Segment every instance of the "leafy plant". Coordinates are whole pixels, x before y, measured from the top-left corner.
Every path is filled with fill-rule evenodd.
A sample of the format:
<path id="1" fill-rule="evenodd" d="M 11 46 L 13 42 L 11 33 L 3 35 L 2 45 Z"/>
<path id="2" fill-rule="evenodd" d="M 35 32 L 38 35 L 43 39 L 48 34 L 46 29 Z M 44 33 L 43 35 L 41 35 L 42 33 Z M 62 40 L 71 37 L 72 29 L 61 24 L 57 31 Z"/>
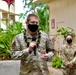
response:
<path id="1" fill-rule="evenodd" d="M 12 41 L 15 36 L 20 33 L 24 31 L 24 28 L 22 28 L 22 23 L 20 22 L 15 22 L 15 25 L 9 25 L 7 29 L 8 30 L 2 30 L 4 29 L 0 28 L 0 59 L 9 59 L 10 52 L 12 48 Z"/>
<path id="2" fill-rule="evenodd" d="M 57 30 L 57 36 L 63 36 L 64 38 L 69 34 L 73 36 L 74 38 L 75 35 L 74 30 L 72 28 L 68 27 L 61 27 L 61 28 Z"/>
<path id="3" fill-rule="evenodd" d="M 60 57 L 56 56 L 55 56 L 52 61 L 52 67 L 57 68 L 61 68 L 62 64 L 62 59 Z"/>
<path id="4" fill-rule="evenodd" d="M 25 14 L 26 16 L 29 12 L 34 13 L 36 13 L 39 17 L 40 20 L 39 25 L 39 29 L 47 33 L 49 32 L 49 8 L 48 4 L 41 3 L 37 2 L 33 2 L 33 0 L 23 0 L 25 10 L 26 10 Z M 24 18 L 24 14 L 21 14 L 22 18 Z M 28 8 L 28 9 L 27 10 L 27 8 Z M 20 16 L 20 18 L 21 18 L 21 17 Z"/>

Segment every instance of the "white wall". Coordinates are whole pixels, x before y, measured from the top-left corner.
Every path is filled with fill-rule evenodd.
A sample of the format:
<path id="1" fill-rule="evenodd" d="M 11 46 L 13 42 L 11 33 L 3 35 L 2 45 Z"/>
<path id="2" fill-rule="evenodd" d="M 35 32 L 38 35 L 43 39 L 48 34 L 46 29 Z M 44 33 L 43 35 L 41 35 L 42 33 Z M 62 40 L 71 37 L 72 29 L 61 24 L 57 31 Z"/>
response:
<path id="1" fill-rule="evenodd" d="M 50 5 L 50 27 L 51 25 L 51 19 L 55 19 L 55 25 L 57 25 L 59 23 L 63 24 L 64 26 L 68 26 L 74 28 L 72 29 L 76 30 L 76 0 L 55 0 L 51 2 Z M 54 29 L 53 28 L 53 30 L 54 30 Z"/>
<path id="2" fill-rule="evenodd" d="M 56 35 L 57 27 L 61 27 L 64 26 L 73 28 L 76 34 L 76 0 L 54 0 L 49 3 L 50 9 L 50 37 L 53 38 L 55 37 L 55 48 L 58 49 L 58 48 L 59 43 L 57 42 L 59 42 L 57 37 L 54 35 Z M 55 29 L 52 29 L 51 26 L 51 19 L 55 19 Z"/>

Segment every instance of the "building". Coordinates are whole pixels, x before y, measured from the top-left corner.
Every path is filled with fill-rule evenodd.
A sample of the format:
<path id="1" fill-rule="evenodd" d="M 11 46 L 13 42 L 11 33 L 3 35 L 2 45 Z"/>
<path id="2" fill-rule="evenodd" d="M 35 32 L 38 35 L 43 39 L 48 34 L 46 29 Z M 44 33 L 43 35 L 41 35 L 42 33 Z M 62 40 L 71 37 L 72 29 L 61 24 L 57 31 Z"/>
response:
<path id="1" fill-rule="evenodd" d="M 1 0 L 0 1 L 0 29 L 1 27 L 7 29 L 5 28 L 11 23 L 9 22 L 14 22 L 15 20 L 15 15 L 17 15 L 15 12 L 15 3 L 12 5 L 11 3 L 10 8 L 9 10 L 8 5 L 5 1 Z M 7 26 L 5 26 L 6 24 Z M 4 26 L 4 24 L 5 24 L 5 25 Z"/>
<path id="2" fill-rule="evenodd" d="M 59 27 L 65 27 L 63 26 L 68 27 L 70 27 L 74 29 L 75 33 L 76 33 L 75 29 L 76 31 L 76 0 L 33 0 L 39 2 L 48 3 L 50 8 L 50 36 L 54 41 L 54 45 L 57 50 L 61 50 L 60 49 L 63 43 L 61 42 L 63 42 L 63 38 L 60 38 L 56 37 L 56 33 L 57 29 L 61 28 Z"/>

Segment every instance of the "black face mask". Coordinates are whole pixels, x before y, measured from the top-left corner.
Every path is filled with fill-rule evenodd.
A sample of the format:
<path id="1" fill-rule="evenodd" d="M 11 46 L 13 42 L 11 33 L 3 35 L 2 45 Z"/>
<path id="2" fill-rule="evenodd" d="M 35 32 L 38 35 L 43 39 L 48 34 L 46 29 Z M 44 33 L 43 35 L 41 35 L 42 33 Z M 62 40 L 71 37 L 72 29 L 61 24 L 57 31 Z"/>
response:
<path id="1" fill-rule="evenodd" d="M 67 39 L 67 43 L 69 44 L 72 43 L 72 39 Z"/>
<path id="2" fill-rule="evenodd" d="M 38 29 L 38 25 L 34 24 L 28 24 L 28 29 L 32 32 L 36 32 Z"/>

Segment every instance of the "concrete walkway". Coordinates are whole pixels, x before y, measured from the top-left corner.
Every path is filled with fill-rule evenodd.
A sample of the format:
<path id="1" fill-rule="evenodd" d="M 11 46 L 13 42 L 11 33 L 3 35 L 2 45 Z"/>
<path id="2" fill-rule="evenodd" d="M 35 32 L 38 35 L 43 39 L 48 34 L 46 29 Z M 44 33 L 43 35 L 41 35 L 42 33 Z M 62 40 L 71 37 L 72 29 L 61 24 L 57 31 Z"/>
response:
<path id="1" fill-rule="evenodd" d="M 49 61 L 48 66 L 48 70 L 49 68 L 50 75 L 63 75 L 61 70 L 60 69 L 56 69 L 52 67 L 51 68 L 51 63 Z"/>

